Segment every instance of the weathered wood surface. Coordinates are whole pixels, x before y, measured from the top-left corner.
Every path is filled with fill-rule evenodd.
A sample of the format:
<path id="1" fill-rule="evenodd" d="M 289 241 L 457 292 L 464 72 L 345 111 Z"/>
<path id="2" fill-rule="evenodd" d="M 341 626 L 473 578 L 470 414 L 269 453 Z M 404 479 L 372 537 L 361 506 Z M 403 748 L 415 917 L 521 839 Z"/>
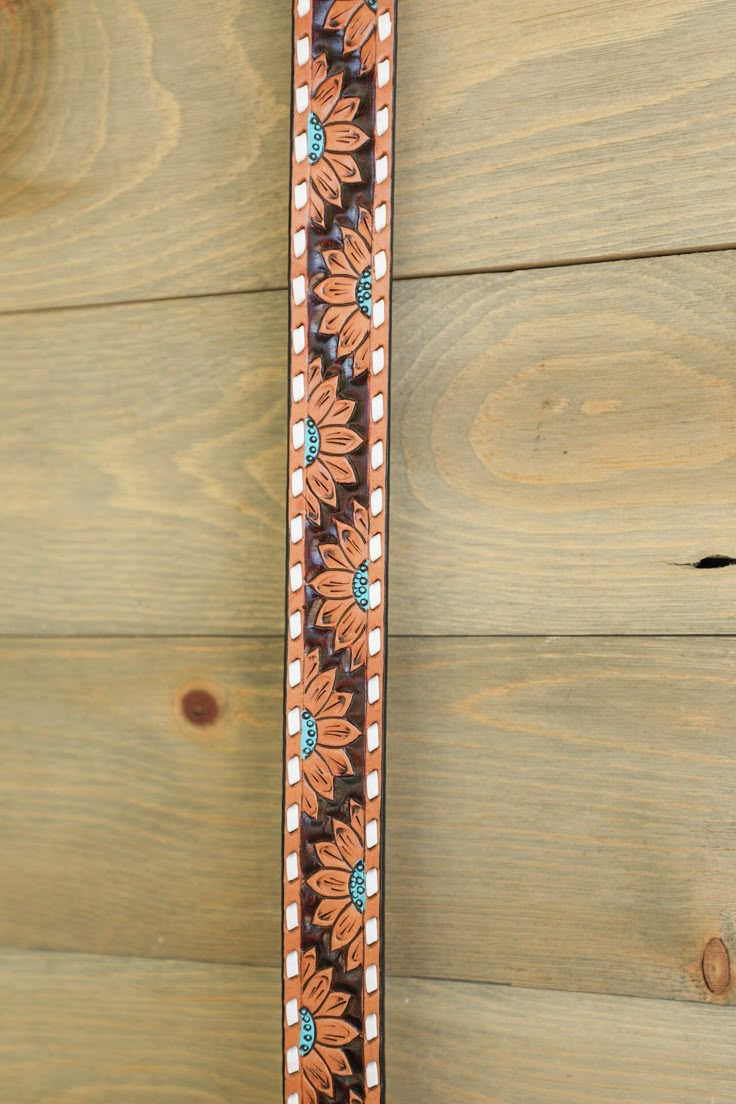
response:
<path id="1" fill-rule="evenodd" d="M 736 16 L 731 0 L 589 0 L 562 9 L 556 0 L 481 0 L 460 5 L 433 0 L 403 0 L 399 28 L 396 201 L 396 273 L 401 276 L 542 264 L 564 260 L 728 244 L 734 241 L 736 150 L 731 114 L 736 91 L 733 44 Z M 285 286 L 290 34 L 290 2 L 171 0 L 4 0 L 0 16 L 0 309 Z"/>
<path id="2" fill-rule="evenodd" d="M 0 1100 L 5 1104 L 202 1104 L 280 1104 L 280 978 L 277 970 L 5 951 L 0 954 Z M 633 1100 L 655 1104 L 732 1103 L 736 1084 L 733 1060 L 734 1012 L 666 1002 L 529 991 L 445 982 L 424 982 L 394 978 L 387 985 L 387 1067 L 390 1104 L 506 1104 L 626 1104 Z"/>
<path id="3" fill-rule="evenodd" d="M 708 939 L 721 934 L 736 961 L 735 760 L 731 743 L 736 686 L 736 643 L 705 640 L 393 640 L 389 676 L 390 780 L 387 835 L 387 948 L 389 973 L 710 1001 L 699 963 Z M 87 641 L 5 642 L 0 653 L 0 688 L 4 705 L 0 728 L 0 945 L 270 965 L 279 963 L 279 839 L 281 647 L 278 642 Z M 209 689 L 221 707 L 220 719 L 210 728 L 196 728 L 179 715 L 179 696 L 194 685 Z"/>
<path id="4" fill-rule="evenodd" d="M 398 634 L 575 633 L 727 633 L 736 630 L 736 567 L 704 572 L 680 565 L 714 553 L 736 554 L 736 255 L 721 253 L 542 271 L 403 282 L 396 289 L 392 435 L 391 626 Z M 0 439 L 0 543 L 3 572 L 0 630 L 5 633 L 281 633 L 284 550 L 286 303 L 283 292 L 182 302 L 69 310 L 0 317 L 0 370 L 3 379 L 4 431 Z"/>

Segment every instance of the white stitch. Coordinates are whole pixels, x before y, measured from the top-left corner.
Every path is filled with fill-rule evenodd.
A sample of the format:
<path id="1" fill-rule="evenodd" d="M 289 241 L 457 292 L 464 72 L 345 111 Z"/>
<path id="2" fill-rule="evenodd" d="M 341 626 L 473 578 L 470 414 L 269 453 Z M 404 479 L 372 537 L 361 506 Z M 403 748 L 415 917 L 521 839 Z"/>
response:
<path id="1" fill-rule="evenodd" d="M 389 37 L 391 33 L 391 18 L 389 12 L 383 12 L 378 19 L 378 33 L 379 39 L 383 41 Z"/>
<path id="2" fill-rule="evenodd" d="M 294 803 L 287 808 L 287 830 L 291 833 L 297 829 L 299 824 L 299 808 L 298 804 Z"/>
<path id="3" fill-rule="evenodd" d="M 293 349 L 295 354 L 301 353 L 305 347 L 305 327 L 302 325 L 293 330 L 292 335 Z"/>
<path id="4" fill-rule="evenodd" d="M 378 374 L 383 370 L 385 362 L 385 355 L 384 348 L 380 347 L 373 352 L 372 357 L 372 366 L 374 374 Z"/>
<path id="5" fill-rule="evenodd" d="M 299 1097 L 298 1093 L 293 1093 L 289 1095 L 287 1104 L 299 1104 Z"/>
<path id="6" fill-rule="evenodd" d="M 302 585 L 302 567 L 300 563 L 297 563 L 292 566 L 290 570 L 290 583 L 292 592 L 298 591 Z"/>
<path id="7" fill-rule="evenodd" d="M 299 1068 L 299 1052 L 297 1047 L 290 1047 L 287 1052 L 287 1070 L 291 1075 L 297 1072 Z"/>
<path id="8" fill-rule="evenodd" d="M 379 700 L 380 694 L 380 690 L 379 679 L 377 675 L 373 675 L 368 681 L 368 698 L 369 704 L 374 704 Z"/>
<path id="9" fill-rule="evenodd" d="M 290 882 L 295 881 L 298 877 L 298 857 L 296 852 L 291 852 L 286 858 L 286 870 L 287 880 Z"/>
<path id="10" fill-rule="evenodd" d="M 304 230 L 300 229 L 294 234 L 293 243 L 294 253 L 297 258 L 301 257 L 304 253 L 306 248 L 306 235 Z"/>
<path id="11" fill-rule="evenodd" d="M 365 979 L 366 989 L 368 993 L 372 993 L 376 991 L 378 987 L 377 967 L 373 963 L 365 970 Z"/>
<path id="12" fill-rule="evenodd" d="M 306 205 L 308 196 L 307 186 L 306 182 L 302 181 L 295 186 L 294 193 L 294 200 L 296 209 L 299 210 L 303 209 Z"/>
<path id="13" fill-rule="evenodd" d="M 377 1017 L 375 1013 L 370 1013 L 366 1018 L 365 1024 L 366 1034 L 366 1040 L 371 1041 L 377 1037 Z"/>
<path id="14" fill-rule="evenodd" d="M 383 394 L 377 394 L 372 398 L 371 406 L 372 418 L 374 422 L 378 422 L 383 418 L 384 410 L 384 399 Z"/>
<path id="15" fill-rule="evenodd" d="M 303 16 L 309 13 L 311 5 L 311 0 L 298 0 L 297 13 L 299 16 Z"/>
<path id="16" fill-rule="evenodd" d="M 291 537 L 292 543 L 297 543 L 301 540 L 303 533 L 303 521 L 301 515 L 296 515 L 291 522 Z"/>
<path id="17" fill-rule="evenodd" d="M 383 506 L 383 496 L 381 488 L 378 488 L 371 493 L 371 513 L 373 516 L 377 516 L 381 513 Z"/>
<path id="18" fill-rule="evenodd" d="M 293 281 L 292 287 L 293 291 L 293 297 L 295 305 L 300 305 L 305 301 L 306 295 L 306 287 L 304 275 L 298 275 Z"/>
<path id="19" fill-rule="evenodd" d="M 370 584 L 369 591 L 369 604 L 371 609 L 376 609 L 379 605 L 381 601 L 381 584 L 379 580 L 376 580 Z"/>
<path id="20" fill-rule="evenodd" d="M 292 384 L 292 393 L 294 402 L 299 402 L 304 398 L 305 392 L 305 386 L 304 375 L 301 373 L 294 377 Z"/>
<path id="21" fill-rule="evenodd" d="M 309 89 L 306 84 L 297 88 L 296 93 L 296 107 L 298 112 L 302 113 L 307 109 L 309 101 Z"/>
<path id="22" fill-rule="evenodd" d="M 303 447 L 305 438 L 305 422 L 300 419 L 292 428 L 292 436 L 293 446 L 297 451 Z"/>
<path id="23" fill-rule="evenodd" d="M 377 845 L 378 839 L 378 823 L 375 819 L 368 822 L 366 826 L 366 845 L 370 850 Z"/>
<path id="24" fill-rule="evenodd" d="M 368 1088 L 373 1088 L 379 1085 L 378 1065 L 376 1061 L 372 1060 L 366 1065 L 366 1083 Z"/>
<path id="25" fill-rule="evenodd" d="M 386 203 L 380 205 L 376 208 L 374 222 L 374 228 L 377 233 L 381 232 L 387 225 L 387 214 Z"/>
<path id="26" fill-rule="evenodd" d="M 372 897 L 376 895 L 378 891 L 378 872 L 376 868 L 371 868 L 366 873 L 366 893 L 368 897 Z"/>
<path id="27" fill-rule="evenodd" d="M 389 122 L 389 114 L 388 107 L 383 107 L 377 112 L 376 119 L 376 131 L 378 136 L 382 135 L 388 130 Z"/>
<path id="28" fill-rule="evenodd" d="M 376 254 L 374 261 L 374 272 L 377 280 L 381 279 L 386 274 L 387 268 L 387 261 L 386 254 L 383 250 Z"/>
<path id="29" fill-rule="evenodd" d="M 288 979 L 297 976 L 299 968 L 298 955 L 297 951 L 292 951 L 287 955 L 286 964 L 286 972 Z"/>
<path id="30" fill-rule="evenodd" d="M 381 299 L 374 304 L 372 314 L 374 328 L 379 328 L 384 324 L 385 318 L 385 300 Z"/>
<path id="31" fill-rule="evenodd" d="M 289 684 L 292 688 L 298 685 L 301 679 L 301 663 L 298 658 L 290 663 L 289 668 Z"/>
<path id="32" fill-rule="evenodd" d="M 288 1026 L 293 1026 L 299 1021 L 299 1011 L 297 999 L 293 998 L 286 1003 L 286 1022 Z"/>
<path id="33" fill-rule="evenodd" d="M 378 796 L 379 788 L 378 772 L 374 770 L 370 772 L 366 779 L 366 794 L 369 800 L 373 800 Z"/>
<path id="34" fill-rule="evenodd" d="M 292 903 L 287 907 L 285 915 L 286 915 L 286 924 L 287 930 L 292 931 L 298 926 L 298 909 L 296 903 Z"/>
<path id="35" fill-rule="evenodd" d="M 370 918 L 366 923 L 366 942 L 368 945 L 372 945 L 376 943 L 378 939 L 378 926 L 376 918 Z"/>
<path id="36" fill-rule="evenodd" d="M 287 767 L 287 778 L 290 785 L 296 785 L 300 778 L 300 768 L 299 759 L 297 756 L 293 756 L 289 761 Z"/>
<path id="37" fill-rule="evenodd" d="M 378 184 L 382 183 L 387 179 L 388 173 L 388 160 L 387 155 L 384 155 L 378 159 L 375 164 L 375 177 Z"/>
<path id="38" fill-rule="evenodd" d="M 302 493 L 304 484 L 303 475 L 303 469 L 299 468 L 292 473 L 292 496 L 297 497 Z"/>
<path id="39" fill-rule="evenodd" d="M 368 751 L 373 752 L 379 747 L 379 729 L 378 724 L 374 722 L 369 725 L 367 732 L 367 745 Z"/>
<path id="40" fill-rule="evenodd" d="M 295 156 L 297 163 L 300 163 L 305 160 L 308 150 L 308 140 L 306 131 L 295 136 L 294 142 Z"/>
<path id="41" fill-rule="evenodd" d="M 381 638 L 380 629 L 374 627 L 369 634 L 368 639 L 368 649 L 371 656 L 378 654 L 381 646 Z"/>
<path id="42" fill-rule="evenodd" d="M 384 87 L 389 82 L 390 76 L 390 63 L 388 59 L 383 59 L 378 63 L 377 70 L 377 77 L 378 87 Z"/>
<path id="43" fill-rule="evenodd" d="M 291 615 L 289 620 L 290 630 L 290 635 L 291 639 L 295 639 L 300 636 L 301 632 L 302 620 L 300 611 L 297 611 Z"/>
<path id="44" fill-rule="evenodd" d="M 369 545 L 369 551 L 370 559 L 374 562 L 380 558 L 381 554 L 381 538 L 380 534 L 375 534 L 370 538 Z"/>
<path id="45" fill-rule="evenodd" d="M 292 708 L 288 714 L 287 722 L 289 735 L 292 736 L 296 735 L 300 729 L 300 717 L 298 708 Z M 298 765 L 298 759 L 297 761 L 297 767 Z"/>
<path id="46" fill-rule="evenodd" d="M 377 470 L 382 466 L 384 458 L 383 445 L 382 441 L 376 441 L 371 448 L 371 466 L 373 470 Z"/>
<path id="47" fill-rule="evenodd" d="M 309 39 L 307 35 L 297 41 L 297 61 L 299 65 L 305 65 L 309 57 Z"/>

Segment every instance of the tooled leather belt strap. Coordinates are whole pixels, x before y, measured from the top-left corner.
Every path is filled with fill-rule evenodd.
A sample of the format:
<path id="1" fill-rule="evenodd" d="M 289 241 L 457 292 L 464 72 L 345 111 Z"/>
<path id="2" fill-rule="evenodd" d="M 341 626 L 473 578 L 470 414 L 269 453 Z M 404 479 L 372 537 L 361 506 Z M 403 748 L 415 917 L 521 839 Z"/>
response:
<path id="1" fill-rule="evenodd" d="M 290 253 L 290 378 L 285 721 L 283 921 L 284 931 L 283 989 L 285 1104 L 378 1104 L 383 1099 L 382 822 L 385 694 L 388 419 L 395 31 L 395 0 L 293 0 L 293 103 Z"/>

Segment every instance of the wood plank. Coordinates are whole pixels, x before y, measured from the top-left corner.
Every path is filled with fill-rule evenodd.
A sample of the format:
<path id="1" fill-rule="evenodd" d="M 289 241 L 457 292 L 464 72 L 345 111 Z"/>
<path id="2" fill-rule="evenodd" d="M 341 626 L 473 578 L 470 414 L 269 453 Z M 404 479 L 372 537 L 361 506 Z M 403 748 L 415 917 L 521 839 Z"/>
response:
<path id="1" fill-rule="evenodd" d="M 493 1104 L 624 1104 L 635 1100 L 653 1104 L 689 1104 L 698 1099 L 713 1104 L 730 1104 L 736 1091 L 733 1051 L 734 1011 L 663 1002 L 422 981 L 395 981 L 388 986 L 387 1063 L 390 1102 L 399 1104 Z"/>
<path id="2" fill-rule="evenodd" d="M 141 633 L 145 634 L 280 631 L 283 595 L 286 410 L 286 314 L 283 294 L 5 316 L 0 321 L 0 371 L 3 381 L 3 433 L 0 442 L 0 538 L 4 583 L 0 600 L 0 629 L 15 633 Z"/>
<path id="3" fill-rule="evenodd" d="M 0 1100 L 12 1104 L 62 1100 L 67 1104 L 180 1104 L 204 1100 L 217 1104 L 275 1104 L 279 1101 L 280 983 L 279 971 L 239 967 L 1 952 L 0 965 Z M 387 1072 L 391 1104 L 492 1104 L 513 1099 L 514 1104 L 619 1104 L 642 1099 L 649 1104 L 689 1104 L 695 1099 L 731 1104 L 736 1086 L 733 1059 L 734 1011 L 655 1001 L 514 990 L 488 986 L 392 979 L 387 990 Z"/>
<path id="4" fill-rule="evenodd" d="M 282 698 L 277 646 L 220 641 L 70 641 L 1 644 L 0 683 L 4 705 L 0 722 L 0 886 L 0 945 L 224 961 L 277 962 L 280 951 L 281 778 L 279 718 Z M 208 690 L 220 706 L 216 724 L 197 728 L 182 715 L 181 697 L 194 686 Z"/>
<path id="5" fill-rule="evenodd" d="M 80 0 L 73 4 L 31 0 L 0 5 L 0 309 L 183 295 L 235 288 L 282 286 L 285 282 L 290 90 L 290 3 L 286 0 L 266 4 L 229 0 L 207 5 L 198 0 Z"/>
<path id="6" fill-rule="evenodd" d="M 281 1000 L 279 972 L 212 965 L 1 951 L 0 956 L 0 1101 L 4 1104 L 164 1104 L 276 1104 L 280 1097 Z"/>
<path id="7" fill-rule="evenodd" d="M 723 253 L 531 272 L 406 282 L 397 286 L 392 424 L 391 625 L 395 634 L 540 633 L 727 633 L 736 630 L 736 570 L 699 571 L 678 565 L 715 553 L 736 554 L 736 363 L 732 351 L 736 316 L 736 253 Z M 284 556 L 286 304 L 283 292 L 182 302 L 81 309 L 0 317 L 0 347 L 5 429 L 0 442 L 0 538 L 4 584 L 0 598 L 0 633 L 281 634 Z"/>
<path id="8" fill-rule="evenodd" d="M 736 148 L 731 118 L 736 76 L 730 44 L 736 32 L 736 13 L 729 0 L 587 1 L 562 9 L 556 0 L 482 0 L 457 6 L 434 0 L 405 0 L 401 13 L 397 126 L 396 273 L 410 276 L 733 243 Z M 205 6 L 196 0 L 82 0 L 72 5 L 32 0 L 2 5 L 0 24 L 0 310 L 285 286 L 290 24 L 288 0 L 267 4 L 228 0 Z"/>
<path id="9" fill-rule="evenodd" d="M 736 643 L 707 640 L 397 640 L 392 641 L 388 687 L 390 745 L 387 838 L 387 949 L 389 973 L 729 1003 L 735 992 L 714 999 L 704 987 L 699 964 L 705 945 L 716 934 L 725 939 L 736 965 L 736 821 L 736 762 L 732 747 Z M 281 643 L 222 641 L 5 641 L 0 650 L 0 686 L 4 707 L 0 724 L 0 885 L 0 945 L 271 965 L 278 963 Z M 196 730 L 178 714 L 179 695 L 194 684 L 210 688 L 223 710 L 211 729 Z"/>

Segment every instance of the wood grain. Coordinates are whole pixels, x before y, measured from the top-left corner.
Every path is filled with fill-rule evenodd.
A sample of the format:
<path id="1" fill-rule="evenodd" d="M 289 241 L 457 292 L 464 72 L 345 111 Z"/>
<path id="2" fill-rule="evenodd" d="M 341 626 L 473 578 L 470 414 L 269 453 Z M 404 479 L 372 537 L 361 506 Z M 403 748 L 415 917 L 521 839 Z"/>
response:
<path id="1" fill-rule="evenodd" d="M 700 572 L 684 565 L 714 553 L 736 554 L 736 308 L 736 254 L 722 253 L 510 274 L 405 282 L 397 286 L 392 414 L 391 626 L 396 634 L 730 633 L 736 629 L 736 568 Z M 280 634 L 282 630 L 285 464 L 286 301 L 282 292 L 181 302 L 66 310 L 0 317 L 0 348 L 5 428 L 0 441 L 1 633 Z"/>
<path id="2" fill-rule="evenodd" d="M 70 641 L 18 642 L 1 646 L 0 684 L 3 707 L 0 719 L 0 945 L 224 961 L 277 962 L 280 951 L 281 784 L 280 741 L 281 684 L 277 647 L 221 641 Z M 196 686 L 210 691 L 220 710 L 215 725 L 200 728 L 187 721 L 181 712 L 181 696 Z"/>
<path id="3" fill-rule="evenodd" d="M 5 952 L 0 953 L 0 1099 L 3 1104 L 170 1104 L 279 1104 L 280 980 L 277 970 Z M 652 1104 L 690 1104 L 695 1098 L 714 1104 L 731 1104 L 736 1084 L 733 1063 L 734 1012 L 665 1002 L 511 990 L 497 987 L 392 979 L 387 986 L 387 1067 L 389 1104 L 498 1104 L 512 1100 L 516 1104 L 620 1104 L 637 1099 Z"/>
<path id="4" fill-rule="evenodd" d="M 47 0 L 15 0 L 0 6 L 0 300 L 1 309 L 191 294 L 228 288 L 279 286 L 285 284 L 290 90 L 290 6 L 288 0 L 265 4 L 235 0 L 79 0 L 73 4 Z"/>
<path id="5" fill-rule="evenodd" d="M 704 640 L 399 640 L 392 641 L 389 674 L 389 774 L 387 837 L 387 948 L 389 973 L 730 1003 L 736 986 L 717 997 L 705 985 L 699 963 L 711 937 L 722 937 L 736 966 L 735 761 L 732 748 L 736 644 Z M 279 823 L 281 650 L 280 642 L 88 641 L 7 642 L 0 652 L 0 762 L 0 945 L 271 965 L 279 963 Z M 210 689 L 221 706 L 220 720 L 210 729 L 195 729 L 179 715 L 178 696 L 195 684 Z"/>
<path id="6" fill-rule="evenodd" d="M 281 1047 L 280 981 L 278 972 L 222 966 L 1 951 L 0 956 L 0 1103 L 5 1104 L 251 1104 L 278 1104 Z"/>
<path id="7" fill-rule="evenodd" d="M 731 114 L 736 92 L 733 50 L 736 16 L 731 0 L 587 1 L 562 9 L 556 0 L 482 0 L 454 6 L 435 0 L 403 0 L 399 30 L 396 193 L 396 274 L 403 276 L 543 264 L 573 259 L 733 244 L 735 151 Z M 285 286 L 289 124 L 290 4 L 234 0 L 81 0 L 73 4 L 41 0 L 15 0 L 0 5 L 0 310 Z"/>

